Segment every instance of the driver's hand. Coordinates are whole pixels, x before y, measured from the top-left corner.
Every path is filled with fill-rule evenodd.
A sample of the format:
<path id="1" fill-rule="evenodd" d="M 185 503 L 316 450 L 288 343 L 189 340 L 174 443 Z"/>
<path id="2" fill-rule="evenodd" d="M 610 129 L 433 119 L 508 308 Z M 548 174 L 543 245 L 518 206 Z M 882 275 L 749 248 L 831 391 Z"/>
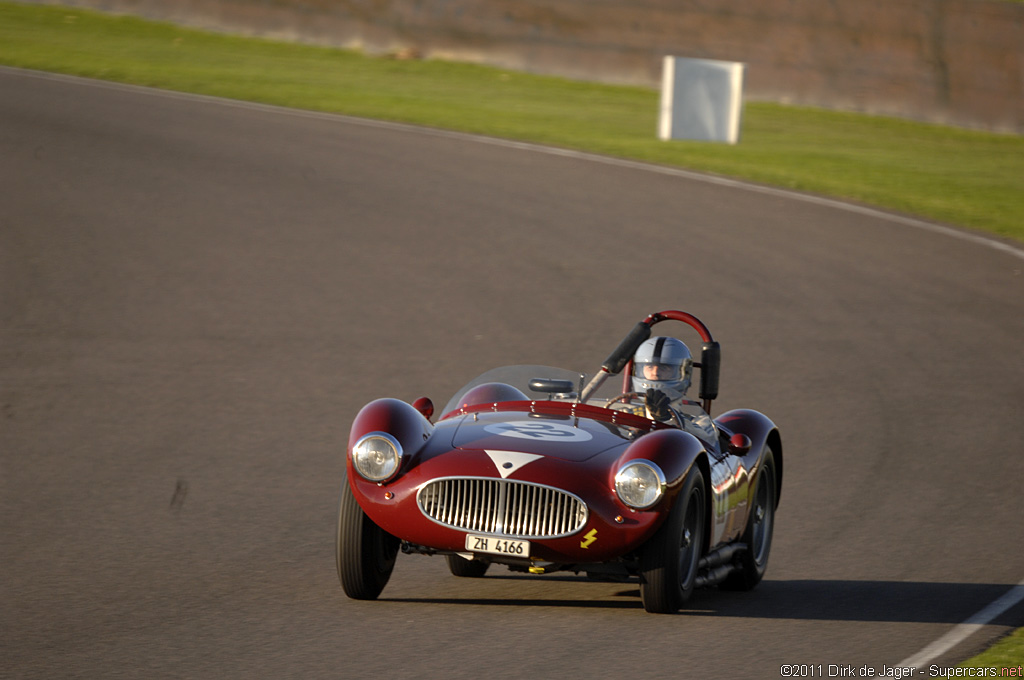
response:
<path id="1" fill-rule="evenodd" d="M 667 394 L 653 388 L 646 390 L 645 401 L 645 406 L 651 418 L 660 421 L 664 421 L 670 419 L 670 400 Z"/>

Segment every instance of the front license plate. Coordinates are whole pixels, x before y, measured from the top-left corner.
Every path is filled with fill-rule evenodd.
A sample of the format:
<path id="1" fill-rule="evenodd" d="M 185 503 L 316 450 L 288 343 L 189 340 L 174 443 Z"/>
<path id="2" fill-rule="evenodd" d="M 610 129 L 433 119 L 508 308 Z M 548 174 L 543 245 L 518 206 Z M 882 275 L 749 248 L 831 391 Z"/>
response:
<path id="1" fill-rule="evenodd" d="M 529 557 L 529 541 L 473 535 L 467 535 L 465 546 L 467 551 L 502 555 L 522 557 Z"/>

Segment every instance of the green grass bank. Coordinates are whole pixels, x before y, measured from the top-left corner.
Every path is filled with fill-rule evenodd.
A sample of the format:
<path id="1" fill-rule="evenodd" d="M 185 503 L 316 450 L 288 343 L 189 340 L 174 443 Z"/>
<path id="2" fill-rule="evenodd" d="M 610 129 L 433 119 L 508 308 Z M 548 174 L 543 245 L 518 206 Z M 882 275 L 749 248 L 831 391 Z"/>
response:
<path id="1" fill-rule="evenodd" d="M 966 668 L 989 668 L 994 669 L 996 673 L 995 677 L 1024 677 L 1020 669 L 1024 664 L 1024 628 L 1020 628 L 1006 636 L 986 651 L 964 662 L 960 666 Z M 1009 675 L 1009 669 L 1017 669 L 1015 675 Z M 1003 675 L 997 675 L 1002 669 L 1006 669 Z"/>
<path id="2" fill-rule="evenodd" d="M 1024 241 L 1024 138 L 854 114 L 753 103 L 745 105 L 741 142 L 734 146 L 655 139 L 659 93 L 647 88 L 612 86 L 533 75 L 467 64 L 367 56 L 356 52 L 202 32 L 172 25 L 66 7 L 0 1 L 0 64 L 301 108 L 453 129 L 677 166 L 850 200 Z"/>

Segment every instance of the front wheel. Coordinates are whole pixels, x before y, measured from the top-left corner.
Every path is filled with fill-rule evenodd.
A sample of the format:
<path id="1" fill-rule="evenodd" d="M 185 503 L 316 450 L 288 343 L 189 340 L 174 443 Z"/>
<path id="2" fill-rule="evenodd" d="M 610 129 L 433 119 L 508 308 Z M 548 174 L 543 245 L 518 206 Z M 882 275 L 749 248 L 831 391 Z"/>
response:
<path id="1" fill-rule="evenodd" d="M 721 585 L 722 589 L 744 591 L 753 589 L 762 579 L 766 571 L 773 535 L 775 512 L 777 501 L 776 473 L 773 452 L 766 446 L 758 474 L 747 526 L 742 540 L 750 547 L 741 556 L 739 570 L 732 573 Z"/>
<path id="2" fill-rule="evenodd" d="M 682 607 L 692 594 L 698 571 L 698 566 L 704 542 L 706 507 L 706 489 L 704 479 L 695 465 L 689 473 L 682 489 L 677 496 L 669 517 L 644 548 L 641 555 L 641 600 L 646 611 L 653 613 L 675 613 Z"/>
<path id="3" fill-rule="evenodd" d="M 395 564 L 400 541 L 377 526 L 363 511 L 356 500 L 345 475 L 343 479 L 339 507 L 336 548 L 336 563 L 339 579 L 344 591 L 350 598 L 360 600 L 372 600 L 378 597 L 389 580 Z"/>

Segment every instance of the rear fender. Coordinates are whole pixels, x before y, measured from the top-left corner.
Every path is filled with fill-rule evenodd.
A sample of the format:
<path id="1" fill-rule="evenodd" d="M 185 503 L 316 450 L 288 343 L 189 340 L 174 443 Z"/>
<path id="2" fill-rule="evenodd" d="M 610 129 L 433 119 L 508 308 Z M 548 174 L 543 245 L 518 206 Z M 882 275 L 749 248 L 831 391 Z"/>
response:
<path id="1" fill-rule="evenodd" d="M 781 496 L 783 473 L 783 453 L 780 434 L 775 424 L 763 414 L 752 410 L 739 409 L 725 412 L 714 421 L 718 426 L 730 434 L 741 433 L 749 437 L 752 443 L 750 451 L 743 458 L 743 466 L 754 474 L 759 469 L 766 443 L 770 446 L 773 453 L 776 471 L 776 506 Z M 753 493 L 752 486 L 749 492 Z"/>

